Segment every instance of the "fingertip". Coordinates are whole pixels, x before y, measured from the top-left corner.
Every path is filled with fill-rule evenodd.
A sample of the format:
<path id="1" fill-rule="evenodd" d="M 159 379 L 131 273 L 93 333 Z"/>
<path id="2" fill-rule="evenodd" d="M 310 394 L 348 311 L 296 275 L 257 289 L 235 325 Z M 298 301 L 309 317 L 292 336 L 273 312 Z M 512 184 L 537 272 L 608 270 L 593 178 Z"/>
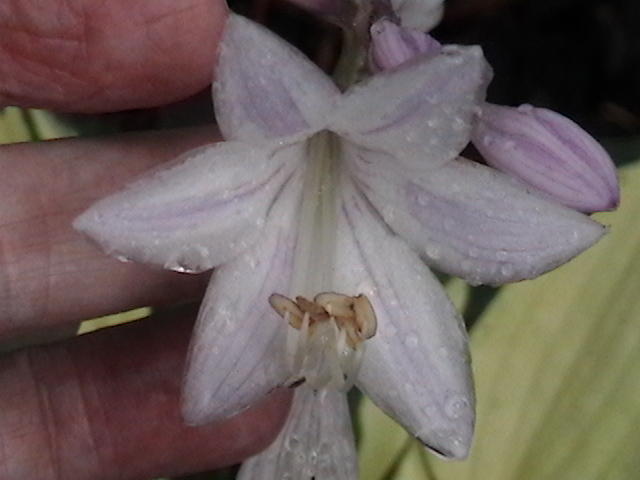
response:
<path id="1" fill-rule="evenodd" d="M 36 9 L 26 9 L 22 0 L 7 0 L 7 4 L 0 13 L 0 35 L 3 39 L 3 47 L 0 51 L 0 78 L 4 79 L 0 93 L 0 105 L 16 105 L 79 112 L 104 112 L 161 105 L 185 98 L 203 89 L 210 83 L 216 56 L 216 50 L 227 13 L 226 1 L 188 0 L 182 2 L 147 0 L 132 2 L 125 0 L 98 2 L 91 0 L 78 0 L 45 2 Z"/>

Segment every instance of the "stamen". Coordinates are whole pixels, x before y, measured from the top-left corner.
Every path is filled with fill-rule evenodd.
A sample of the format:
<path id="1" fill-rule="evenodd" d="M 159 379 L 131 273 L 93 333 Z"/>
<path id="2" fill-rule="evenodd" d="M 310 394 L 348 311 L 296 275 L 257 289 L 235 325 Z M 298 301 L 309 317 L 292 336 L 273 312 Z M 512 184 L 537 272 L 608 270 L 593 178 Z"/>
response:
<path id="1" fill-rule="evenodd" d="M 313 301 L 301 296 L 294 301 L 280 294 L 272 294 L 269 301 L 273 308 L 292 327 L 287 336 L 287 362 L 291 372 L 287 386 L 296 386 L 305 381 L 314 388 L 335 388 L 341 390 L 346 390 L 351 387 L 362 357 L 363 342 L 375 335 L 377 324 L 375 313 L 367 297 L 363 294 L 353 297 L 331 292 L 325 292 L 315 296 Z"/>

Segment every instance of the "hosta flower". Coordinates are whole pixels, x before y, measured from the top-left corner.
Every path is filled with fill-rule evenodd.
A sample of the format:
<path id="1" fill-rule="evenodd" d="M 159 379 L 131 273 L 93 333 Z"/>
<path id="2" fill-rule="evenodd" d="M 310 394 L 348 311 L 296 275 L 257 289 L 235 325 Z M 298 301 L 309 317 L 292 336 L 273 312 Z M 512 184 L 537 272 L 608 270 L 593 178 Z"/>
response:
<path id="1" fill-rule="evenodd" d="M 466 457 L 474 424 L 474 397 L 464 324 L 426 264 L 476 283 L 498 284 L 532 277 L 560 265 L 596 241 L 603 234 L 603 227 L 581 214 L 532 194 L 517 182 L 492 169 L 457 157 L 469 140 L 473 118 L 484 97 L 491 71 L 478 47 L 445 46 L 437 55 L 421 57 L 394 71 L 380 73 L 341 94 L 330 79 L 300 53 L 267 30 L 232 14 L 222 41 L 213 93 L 218 123 L 226 141 L 191 151 L 167 168 L 98 203 L 76 220 L 76 227 L 94 237 L 107 251 L 120 257 L 180 271 L 197 272 L 217 267 L 200 311 L 194 335 L 184 393 L 184 413 L 188 422 L 196 424 L 220 419 L 244 409 L 278 386 L 296 387 L 292 411 L 280 436 L 267 451 L 244 464 L 241 478 L 354 478 L 356 467 L 345 391 L 353 383 L 429 448 L 447 458 Z"/>

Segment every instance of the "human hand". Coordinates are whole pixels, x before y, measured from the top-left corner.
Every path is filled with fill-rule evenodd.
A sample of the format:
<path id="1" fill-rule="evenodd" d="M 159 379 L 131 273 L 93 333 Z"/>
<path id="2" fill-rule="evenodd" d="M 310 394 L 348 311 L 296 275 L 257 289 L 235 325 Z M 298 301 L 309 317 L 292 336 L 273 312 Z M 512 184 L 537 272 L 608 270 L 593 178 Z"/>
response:
<path id="1" fill-rule="evenodd" d="M 195 312 L 194 308 L 171 309 L 151 319 L 44 346 L 34 346 L 0 356 L 0 477 L 4 480 L 140 479 L 205 470 L 237 462 L 265 446 L 274 437 L 286 414 L 288 396 L 278 393 L 255 408 L 220 424 L 195 428 L 184 427 L 178 410 L 183 363 Z M 140 265 L 121 263 L 107 256 L 70 227 L 73 218 L 97 199 L 124 186 L 131 177 L 198 145 L 216 140 L 211 128 L 188 131 L 140 134 L 98 139 L 82 139 L 0 146 L 0 347 L 68 332 L 81 320 L 145 305 L 167 305 L 187 299 L 197 299 L 202 293 L 208 277 L 155 271 Z M 0 8 L 0 103 L 90 112 L 159 105 L 187 96 L 207 86 L 215 59 L 213 54 L 225 15 L 223 1 L 193 0 L 186 2 L 72 0 L 33 5 L 27 0 L 7 0 Z"/>

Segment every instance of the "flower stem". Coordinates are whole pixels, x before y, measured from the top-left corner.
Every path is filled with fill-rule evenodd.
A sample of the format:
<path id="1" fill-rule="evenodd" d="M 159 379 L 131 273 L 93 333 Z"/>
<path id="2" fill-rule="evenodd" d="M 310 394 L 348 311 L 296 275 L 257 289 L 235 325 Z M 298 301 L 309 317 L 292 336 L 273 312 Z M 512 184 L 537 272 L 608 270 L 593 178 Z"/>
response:
<path id="1" fill-rule="evenodd" d="M 369 32 L 371 9 L 369 2 L 359 2 L 357 12 L 351 24 L 347 27 L 343 27 L 343 39 L 342 50 L 335 69 L 333 77 L 335 82 L 343 91 L 353 84 L 360 80 L 364 73 L 366 65 L 369 39 Z"/>

